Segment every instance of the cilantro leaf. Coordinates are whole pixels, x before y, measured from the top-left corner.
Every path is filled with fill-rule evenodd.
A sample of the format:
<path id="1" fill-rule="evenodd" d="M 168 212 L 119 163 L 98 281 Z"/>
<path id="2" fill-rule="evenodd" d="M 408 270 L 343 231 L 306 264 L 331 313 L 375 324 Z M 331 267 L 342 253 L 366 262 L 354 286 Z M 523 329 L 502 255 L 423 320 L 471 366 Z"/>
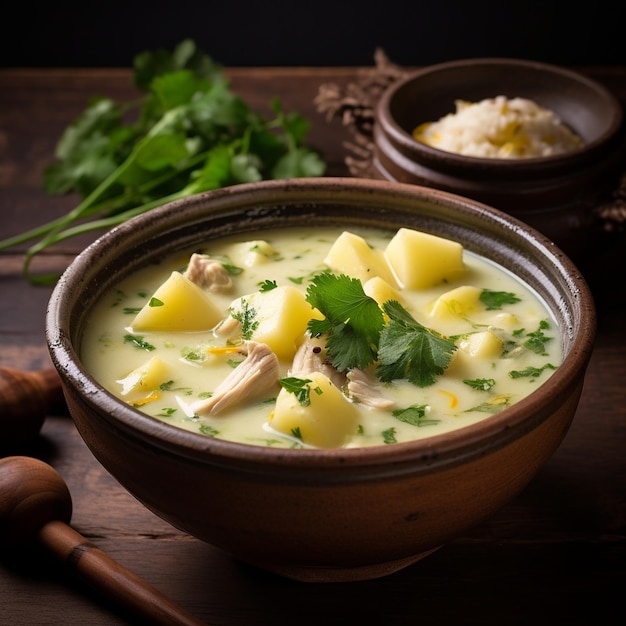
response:
<path id="1" fill-rule="evenodd" d="M 326 272 L 314 276 L 307 290 L 306 300 L 326 317 L 322 320 L 313 319 L 308 322 L 309 333 L 314 336 L 328 335 L 326 349 L 336 369 L 342 371 L 353 368 L 365 369 L 376 360 L 380 333 L 384 325 L 383 314 L 377 302 L 365 294 L 360 280 L 344 275 L 336 275 Z"/>
<path id="2" fill-rule="evenodd" d="M 263 293 L 263 292 L 267 292 L 277 288 L 277 282 L 271 279 L 267 279 L 260 283 L 259 291 Z"/>
<path id="3" fill-rule="evenodd" d="M 141 336 L 130 334 L 125 334 L 124 337 L 124 342 L 132 344 L 135 348 L 151 351 L 156 349 L 155 346 L 144 340 L 145 339 Z"/>
<path id="4" fill-rule="evenodd" d="M 420 427 L 437 424 L 441 420 L 426 417 L 427 409 L 427 405 L 412 405 L 406 408 L 394 410 L 392 411 L 392 415 L 402 422 L 409 424 L 413 426 Z"/>
<path id="5" fill-rule="evenodd" d="M 310 405 L 310 383 L 312 383 L 312 379 L 302 379 L 295 377 L 287 377 L 279 379 L 280 384 L 286 391 L 295 395 L 298 402 L 301 406 L 306 407 Z"/>
<path id="6" fill-rule="evenodd" d="M 395 428 L 391 427 L 381 432 L 384 444 L 393 444 L 397 443 L 396 432 Z"/>
<path id="7" fill-rule="evenodd" d="M 495 414 L 499 412 L 510 405 L 511 400 L 509 396 L 505 395 L 500 395 L 480 404 L 466 410 L 465 412 L 480 412 L 492 414 Z"/>
<path id="8" fill-rule="evenodd" d="M 548 370 L 557 370 L 556 366 L 550 363 L 546 363 L 546 364 L 540 367 L 529 366 L 522 370 L 513 370 L 509 372 L 509 377 L 513 379 L 524 378 L 524 377 L 531 378 L 537 378 L 541 375 L 543 371 Z"/>
<path id="9" fill-rule="evenodd" d="M 514 304 L 522 300 L 515 294 L 511 292 L 497 291 L 487 289 L 483 289 L 478 299 L 486 306 L 487 310 L 500 310 L 505 304 Z"/>
<path id="10" fill-rule="evenodd" d="M 464 379 L 463 383 L 469 386 L 474 389 L 481 391 L 489 391 L 497 382 L 492 378 L 478 378 L 476 379 Z"/>
<path id="11" fill-rule="evenodd" d="M 384 311 L 389 317 L 389 324 L 381 331 L 379 351 L 379 364 L 376 371 L 378 378 L 384 382 L 405 378 L 417 386 L 425 387 L 434 383 L 437 375 L 441 375 L 449 364 L 456 346 L 453 340 L 444 337 L 432 330 L 425 327 L 418 322 L 396 301 L 389 301 L 384 304 Z"/>
<path id="12" fill-rule="evenodd" d="M 543 331 L 548 329 L 550 326 L 548 320 L 542 320 L 539 324 L 539 326 L 537 330 L 527 334 L 527 338 L 523 344 L 526 348 L 538 354 L 543 355 L 547 355 L 545 344 L 554 339 L 545 335 Z"/>

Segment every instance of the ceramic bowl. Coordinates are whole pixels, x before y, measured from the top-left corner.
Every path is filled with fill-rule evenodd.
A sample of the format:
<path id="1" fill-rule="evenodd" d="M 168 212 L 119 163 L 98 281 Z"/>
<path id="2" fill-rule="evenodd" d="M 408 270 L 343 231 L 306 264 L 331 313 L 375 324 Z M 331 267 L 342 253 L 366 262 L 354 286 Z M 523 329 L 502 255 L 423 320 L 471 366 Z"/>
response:
<path id="1" fill-rule="evenodd" d="M 583 75 L 565 68 L 526 60 L 489 58 L 485 59 L 467 59 L 430 66 L 415 72 L 390 87 L 379 100 L 375 113 L 373 177 L 433 187 L 475 199 L 518 217 L 552 239 L 575 260 L 590 247 L 590 237 L 598 229 L 595 210 L 599 202 L 609 199 L 626 167 L 622 110 L 619 102 L 606 88 Z M 582 147 L 566 154 L 537 158 L 511 159 L 470 157 L 436 149 L 415 140 L 411 132 L 421 123 L 437 120 L 455 110 L 456 99 L 476 102 L 499 95 L 527 98 L 552 111 L 584 141 Z"/>
<path id="2" fill-rule="evenodd" d="M 540 234 L 510 216 L 468 199 L 418 186 L 357 179 L 323 178 L 263 182 L 232 187 L 177 201 L 136 218 L 107 233 L 77 257 L 61 278 L 51 297 L 47 318 L 47 338 L 52 359 L 61 377 L 69 409 L 82 438 L 103 467 L 149 509 L 174 526 L 250 564 L 301 581 L 352 581 L 383 576 L 413 563 L 491 515 L 522 490 L 559 446 L 575 414 L 595 333 L 594 307 L 588 287 L 570 259 Z M 140 412 L 107 392 L 86 370 L 81 359 L 81 338 L 92 309 L 103 293 L 123 277 L 173 251 L 194 246 L 225 235 L 270 227 L 314 225 L 397 229 L 404 226 L 455 239 L 469 249 L 508 268 L 538 292 L 557 319 L 565 350 L 563 364 L 527 398 L 473 426 L 414 442 L 352 449 L 281 449 L 234 443 L 182 430 Z"/>

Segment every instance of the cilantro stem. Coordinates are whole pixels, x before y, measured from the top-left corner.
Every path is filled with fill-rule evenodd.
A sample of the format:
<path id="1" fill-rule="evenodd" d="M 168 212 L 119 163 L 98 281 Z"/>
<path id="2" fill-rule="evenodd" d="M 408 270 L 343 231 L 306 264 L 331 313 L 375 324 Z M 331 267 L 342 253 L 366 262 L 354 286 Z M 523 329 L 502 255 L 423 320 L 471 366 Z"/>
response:
<path id="1" fill-rule="evenodd" d="M 51 245 L 59 243 L 67 239 L 96 230 L 111 228 L 120 224 L 138 215 L 170 201 L 178 199 L 187 195 L 182 192 L 178 192 L 167 197 L 161 198 L 126 211 L 118 213 L 99 219 L 83 223 L 60 231 L 56 231 L 51 235 L 34 245 L 27 251 L 23 267 L 23 274 L 26 279 L 34 283 L 38 282 L 35 277 L 30 274 L 29 270 L 34 257 Z"/>
<path id="2" fill-rule="evenodd" d="M 10 248 L 43 236 L 52 230 L 58 225 L 61 225 L 64 221 L 65 215 L 56 219 L 14 236 L 0 241 L 0 250 Z"/>

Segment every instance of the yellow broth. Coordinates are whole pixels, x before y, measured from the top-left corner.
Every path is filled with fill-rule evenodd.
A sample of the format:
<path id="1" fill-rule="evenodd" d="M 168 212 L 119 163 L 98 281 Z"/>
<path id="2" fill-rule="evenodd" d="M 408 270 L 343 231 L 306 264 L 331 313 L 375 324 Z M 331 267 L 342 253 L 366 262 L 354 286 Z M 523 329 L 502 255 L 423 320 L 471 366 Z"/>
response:
<path id="1" fill-rule="evenodd" d="M 394 270 L 386 277 L 393 282 L 392 291 L 407 312 L 424 327 L 455 341 L 450 365 L 428 386 L 417 386 L 403 378 L 384 383 L 376 380 L 375 363 L 370 372 L 377 388 L 393 405 L 380 409 L 343 396 L 351 412 L 355 410 L 358 417 L 338 445 L 345 447 L 385 445 L 433 436 L 481 421 L 528 395 L 548 378 L 560 363 L 562 348 L 555 320 L 537 294 L 509 272 L 487 260 L 462 249 L 463 271 L 427 287 L 409 288 L 398 283 Z M 202 331 L 136 330 L 132 323 L 172 272 L 184 272 L 195 249 L 183 251 L 129 276 L 103 297 L 92 313 L 82 343 L 82 358 L 88 370 L 109 391 L 157 420 L 207 436 L 259 446 L 317 447 L 302 437 L 298 427 L 283 433 L 270 425 L 277 395 L 275 391 L 246 404 L 237 404 L 218 414 L 197 414 L 192 408 L 209 396 L 246 356 L 236 352 L 237 342 L 214 332 L 215 323 Z M 259 291 L 261 285 L 290 286 L 305 294 L 313 277 L 329 269 L 325 261 L 342 232 L 332 228 L 278 229 L 208 242 L 202 252 L 231 269 L 232 289 L 208 295 L 222 320 L 230 319 L 233 303 Z M 381 256 L 396 233 L 350 230 Z M 160 366 L 136 386 L 137 372 L 156 356 Z M 511 302 L 496 302 L 473 297 L 477 294 L 509 294 Z M 291 357 L 280 359 L 280 378 L 290 377 Z M 459 300 L 445 298 L 449 293 L 459 293 Z M 319 419 L 337 420 L 332 414 Z"/>

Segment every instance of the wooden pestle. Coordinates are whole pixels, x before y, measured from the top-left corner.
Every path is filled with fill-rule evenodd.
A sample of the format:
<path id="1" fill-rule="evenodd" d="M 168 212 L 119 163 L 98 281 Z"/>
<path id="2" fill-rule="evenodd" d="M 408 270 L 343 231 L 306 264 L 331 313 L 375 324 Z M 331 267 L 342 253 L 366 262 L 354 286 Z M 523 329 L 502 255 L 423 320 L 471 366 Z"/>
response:
<path id="1" fill-rule="evenodd" d="M 0 367 L 0 447 L 7 448 L 20 444 L 37 435 L 50 409 L 64 406 L 64 400 L 60 378 L 55 369 L 49 368 L 36 371 L 24 371 L 6 367 Z"/>
<path id="2" fill-rule="evenodd" d="M 143 580 L 112 559 L 69 526 L 72 512 L 72 501 L 67 485 L 59 474 L 49 465 L 37 459 L 23 456 L 14 456 L 0 459 L 0 544 L 14 545 L 35 539 L 51 552 L 63 563 L 76 571 L 81 578 L 109 598 L 154 624 L 199 626 L 203 623 L 187 612 Z"/>

